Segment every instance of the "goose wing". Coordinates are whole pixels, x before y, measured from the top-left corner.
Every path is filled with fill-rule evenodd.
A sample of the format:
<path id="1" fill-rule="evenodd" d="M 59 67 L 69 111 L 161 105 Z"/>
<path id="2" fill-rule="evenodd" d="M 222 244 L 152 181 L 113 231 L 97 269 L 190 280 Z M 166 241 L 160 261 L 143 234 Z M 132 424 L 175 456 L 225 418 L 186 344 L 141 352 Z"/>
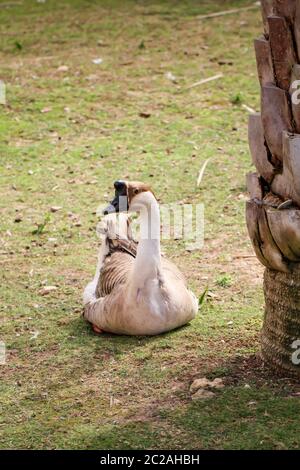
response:
<path id="1" fill-rule="evenodd" d="M 116 251 L 107 256 L 100 271 L 100 274 L 96 290 L 96 298 L 104 297 L 112 292 L 115 287 L 126 282 L 128 278 L 133 267 L 134 257 L 126 252 Z"/>

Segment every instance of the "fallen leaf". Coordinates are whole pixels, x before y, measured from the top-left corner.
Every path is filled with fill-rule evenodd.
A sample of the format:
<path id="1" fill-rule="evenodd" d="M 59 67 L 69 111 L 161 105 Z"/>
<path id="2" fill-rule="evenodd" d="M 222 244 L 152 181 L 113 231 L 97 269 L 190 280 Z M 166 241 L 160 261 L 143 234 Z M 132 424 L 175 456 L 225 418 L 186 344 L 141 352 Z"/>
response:
<path id="1" fill-rule="evenodd" d="M 216 75 L 215 75 L 211 77 L 206 78 L 194 83 L 186 88 L 186 90 L 188 90 L 201 85 L 204 84 L 205 84 L 211 81 L 217 80 L 223 77 L 223 74 L 221 73 Z"/>
<path id="2" fill-rule="evenodd" d="M 57 212 L 63 208 L 60 206 L 52 206 L 50 209 L 51 212 L 53 213 Z"/>
<path id="3" fill-rule="evenodd" d="M 251 114 L 254 114 L 256 111 L 252 108 L 246 105 L 247 104 L 242 104 L 242 106 L 245 110 Z"/>
<path id="4" fill-rule="evenodd" d="M 233 62 L 229 60 L 222 60 L 224 59 L 218 61 L 218 65 L 227 65 L 232 66 L 233 64 Z"/>
<path id="5" fill-rule="evenodd" d="M 206 167 L 210 160 L 210 158 L 208 158 L 203 164 L 199 172 L 196 184 L 198 188 L 200 185 L 202 180 Z"/>
<path id="6" fill-rule="evenodd" d="M 147 112 L 140 112 L 139 115 L 140 117 L 145 118 L 149 118 L 151 115 L 151 113 Z"/>

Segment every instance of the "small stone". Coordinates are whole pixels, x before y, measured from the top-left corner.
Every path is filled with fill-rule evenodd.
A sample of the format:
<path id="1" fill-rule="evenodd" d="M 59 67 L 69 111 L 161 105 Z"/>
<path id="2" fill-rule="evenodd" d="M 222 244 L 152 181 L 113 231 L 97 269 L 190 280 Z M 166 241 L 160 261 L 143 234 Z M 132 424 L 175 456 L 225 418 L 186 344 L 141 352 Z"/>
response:
<path id="1" fill-rule="evenodd" d="M 169 80 L 173 82 L 176 82 L 176 76 L 171 72 L 167 72 L 165 75 L 165 77 Z"/>
<path id="2" fill-rule="evenodd" d="M 197 392 L 192 395 L 192 400 L 202 400 L 211 398 L 215 396 L 216 395 L 212 392 L 208 390 L 202 388 L 197 391 Z"/>
<path id="3" fill-rule="evenodd" d="M 69 67 L 65 65 L 62 65 L 58 67 L 57 70 L 59 72 L 67 72 L 69 69 Z"/>
<path id="4" fill-rule="evenodd" d="M 202 378 L 194 380 L 190 387 L 190 392 L 193 393 L 197 391 L 198 389 L 207 387 L 209 385 L 210 381 L 206 378 Z"/>
<path id="5" fill-rule="evenodd" d="M 219 389 L 224 388 L 225 385 L 224 384 L 222 379 L 220 378 L 215 378 L 211 383 L 210 381 L 209 387 Z"/>
<path id="6" fill-rule="evenodd" d="M 92 60 L 93 63 L 97 65 L 101 64 L 103 61 L 103 59 L 101 58 L 96 58 Z"/>
<path id="7" fill-rule="evenodd" d="M 193 395 L 197 390 L 202 389 L 211 389 L 209 388 L 216 389 L 220 389 L 224 387 L 224 384 L 222 379 L 220 378 L 216 378 L 212 381 L 211 381 L 204 377 L 204 378 L 197 379 L 192 383 L 190 387 L 190 391 Z"/>
<path id="8" fill-rule="evenodd" d="M 56 286 L 44 286 L 39 292 L 39 294 L 43 296 L 46 295 L 47 295 L 52 292 L 58 289 L 57 288 Z"/>
<path id="9" fill-rule="evenodd" d="M 97 80 L 98 79 L 98 75 L 94 74 L 91 74 L 87 76 L 86 79 L 86 80 L 91 81 Z"/>

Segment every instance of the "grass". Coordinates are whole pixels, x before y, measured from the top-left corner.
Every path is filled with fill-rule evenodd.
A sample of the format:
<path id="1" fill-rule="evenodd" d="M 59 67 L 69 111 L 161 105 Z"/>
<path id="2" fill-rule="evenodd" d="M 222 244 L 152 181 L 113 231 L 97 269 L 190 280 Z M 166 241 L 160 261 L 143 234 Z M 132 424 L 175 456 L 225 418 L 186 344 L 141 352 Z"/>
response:
<path id="1" fill-rule="evenodd" d="M 272 379 L 257 358 L 263 309 L 262 269 L 253 255 L 244 224 L 245 175 L 251 168 L 247 142 L 247 112 L 240 103 L 259 110 L 259 92 L 252 41 L 262 30 L 259 9 L 200 22 L 196 15 L 247 5 L 250 1 L 129 1 L 48 0 L 44 3 L 26 0 L 0 9 L 1 78 L 6 84 L 7 105 L 1 105 L 0 131 L 1 295 L 1 338 L 7 345 L 7 364 L 0 366 L 1 383 L 0 448 L 44 449 L 63 448 L 117 449 L 182 448 L 290 449 L 299 447 L 298 413 L 299 400 L 289 382 Z M 165 335 L 152 338 L 95 336 L 81 317 L 81 292 L 94 273 L 98 242 L 95 231 L 97 207 L 110 199 L 113 181 L 119 177 L 149 182 L 161 202 L 202 202 L 205 206 L 205 241 L 203 249 L 189 252 L 181 241 L 164 242 L 163 250 L 184 271 L 201 304 L 198 317 L 189 326 Z M 191 401 L 189 387 L 193 378 L 204 377 L 223 377 L 226 386 L 208 401 Z M 223 72 L 223 79 L 188 89 L 192 83 Z M 210 157 L 200 188 L 195 187 L 199 168 Z M 58 289 L 45 296 L 39 295 L 43 285 L 55 285 Z M 53 205 L 62 208 L 49 216 Z M 104 59 L 99 65 L 92 62 L 97 58 Z"/>

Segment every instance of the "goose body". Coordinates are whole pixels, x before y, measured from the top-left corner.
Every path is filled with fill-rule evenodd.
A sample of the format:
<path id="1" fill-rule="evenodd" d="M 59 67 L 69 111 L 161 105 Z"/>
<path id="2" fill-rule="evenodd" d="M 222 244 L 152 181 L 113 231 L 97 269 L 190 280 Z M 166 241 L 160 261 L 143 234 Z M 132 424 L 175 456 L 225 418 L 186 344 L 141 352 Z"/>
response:
<path id="1" fill-rule="evenodd" d="M 151 190 L 141 183 L 120 182 L 127 186 L 121 186 L 122 191 L 126 190 L 128 201 L 129 210 L 141 212 L 141 239 L 139 243 L 135 242 L 132 238 L 130 227 L 126 214 L 120 212 L 118 224 L 116 214 L 107 214 L 96 274 L 94 279 L 86 288 L 84 294 L 84 317 L 97 328 L 106 332 L 131 335 L 153 335 L 165 332 L 184 325 L 194 318 L 198 308 L 198 301 L 192 292 L 188 290 L 184 277 L 175 265 L 160 255 L 160 225 L 158 204 Z M 149 209 L 151 205 L 151 221 L 149 225 Z M 116 187 L 116 197 L 118 192 Z"/>

